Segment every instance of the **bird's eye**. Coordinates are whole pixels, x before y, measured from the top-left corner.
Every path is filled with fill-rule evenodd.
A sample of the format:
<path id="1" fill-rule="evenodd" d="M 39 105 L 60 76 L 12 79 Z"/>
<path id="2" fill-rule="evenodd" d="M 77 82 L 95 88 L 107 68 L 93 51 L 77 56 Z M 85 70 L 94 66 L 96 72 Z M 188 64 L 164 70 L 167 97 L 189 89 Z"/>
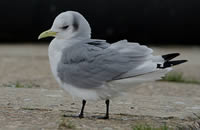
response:
<path id="1" fill-rule="evenodd" d="M 67 25 L 65 26 L 63 26 L 62 29 L 64 30 L 68 28 L 70 26 Z"/>

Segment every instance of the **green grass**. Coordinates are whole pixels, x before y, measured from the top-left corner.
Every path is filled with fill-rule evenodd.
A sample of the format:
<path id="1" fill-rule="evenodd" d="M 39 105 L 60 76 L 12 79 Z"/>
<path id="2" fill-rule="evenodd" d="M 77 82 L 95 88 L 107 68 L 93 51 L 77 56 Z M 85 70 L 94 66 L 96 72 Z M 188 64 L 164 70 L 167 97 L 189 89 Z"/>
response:
<path id="1" fill-rule="evenodd" d="M 173 129 L 169 129 L 166 125 L 159 127 L 158 128 L 147 125 L 140 125 L 133 127 L 133 130 L 171 130 Z"/>
<path id="2" fill-rule="evenodd" d="M 19 82 L 15 82 L 17 83 L 11 83 L 2 85 L 5 87 L 18 88 L 32 88 L 32 85 L 28 84 L 23 84 Z"/>
<path id="3" fill-rule="evenodd" d="M 40 87 L 40 86 L 33 83 L 25 83 L 19 81 L 12 83 L 11 81 L 10 83 L 1 85 L 3 87 L 17 88 L 27 88 Z"/>
<path id="4" fill-rule="evenodd" d="M 188 79 L 187 77 L 187 80 L 184 76 L 183 78 L 183 73 L 181 72 L 172 72 L 168 73 L 165 77 L 163 77 L 161 81 L 166 81 L 173 82 L 184 83 L 199 84 L 200 84 L 200 81 L 193 79 Z"/>
<path id="5" fill-rule="evenodd" d="M 61 130 L 71 129 L 74 130 L 76 129 L 76 127 L 72 122 L 68 120 L 62 119 L 60 123 L 59 124 L 58 129 Z"/>

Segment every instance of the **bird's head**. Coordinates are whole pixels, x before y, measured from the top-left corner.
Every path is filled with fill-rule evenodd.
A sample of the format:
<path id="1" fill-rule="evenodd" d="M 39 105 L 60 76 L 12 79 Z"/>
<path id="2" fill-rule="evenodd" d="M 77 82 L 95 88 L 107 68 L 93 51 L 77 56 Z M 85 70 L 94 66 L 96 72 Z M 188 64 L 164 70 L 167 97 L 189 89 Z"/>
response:
<path id="1" fill-rule="evenodd" d="M 39 35 L 38 39 L 40 39 L 48 37 L 54 37 L 59 39 L 63 39 L 80 38 L 90 38 L 91 32 L 91 30 L 88 22 L 87 21 L 80 13 L 72 11 L 68 11 L 60 14 L 56 17 L 51 28 L 51 29 L 48 30 L 44 32 Z"/>

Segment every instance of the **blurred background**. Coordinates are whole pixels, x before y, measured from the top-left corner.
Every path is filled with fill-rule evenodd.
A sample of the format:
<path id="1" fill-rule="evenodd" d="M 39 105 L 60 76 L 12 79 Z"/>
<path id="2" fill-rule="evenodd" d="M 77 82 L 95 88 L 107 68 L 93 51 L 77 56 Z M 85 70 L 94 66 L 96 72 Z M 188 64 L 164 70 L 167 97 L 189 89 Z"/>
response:
<path id="1" fill-rule="evenodd" d="M 82 1 L 78 0 L 27 0 L 0 0 L 0 6 L 1 18 L 0 23 L 1 27 L 0 34 L 0 42 L 38 42 L 37 37 L 41 32 L 50 28 L 53 21 L 56 16 L 63 11 L 71 10 L 78 11 L 86 17 L 92 28 L 93 38 L 106 39 L 111 42 L 123 39 L 127 39 L 130 41 L 138 42 L 146 44 L 164 45 L 163 44 L 199 45 L 200 40 L 199 36 L 200 28 L 200 0 L 86 0 Z M 46 41 L 50 41 L 47 38 Z"/>

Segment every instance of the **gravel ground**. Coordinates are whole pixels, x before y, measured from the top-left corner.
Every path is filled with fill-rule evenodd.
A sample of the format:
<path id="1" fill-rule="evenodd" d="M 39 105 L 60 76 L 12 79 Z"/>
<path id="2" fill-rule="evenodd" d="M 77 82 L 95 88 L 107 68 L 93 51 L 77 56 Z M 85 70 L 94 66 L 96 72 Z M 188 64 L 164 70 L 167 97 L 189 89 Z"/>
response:
<path id="1" fill-rule="evenodd" d="M 191 125 L 197 125 L 198 123 L 195 124 L 198 120 L 196 115 L 200 115 L 200 91 L 199 89 L 200 85 L 194 84 L 160 82 L 146 83 L 133 87 L 127 95 L 113 99 L 111 105 L 111 119 L 107 121 L 95 119 L 94 115 L 103 115 L 105 106 L 103 101 L 95 102 L 88 102 L 86 109 L 86 119 L 79 119 L 69 116 L 72 115 L 76 115 L 80 109 L 80 100 L 74 100 L 66 93 L 61 90 L 53 78 L 49 66 L 47 52 L 48 44 L 33 44 L 7 45 L 5 44 L 0 46 L 0 125 L 0 129 L 5 130 L 10 129 L 15 130 L 17 129 L 22 130 L 31 129 L 35 130 L 40 129 L 102 129 L 108 130 L 117 129 L 132 129 L 132 127 L 138 124 L 150 124 L 154 126 L 161 126 L 165 123 L 171 127 Z M 183 54 L 178 59 L 188 59 L 189 63 L 175 67 L 173 71 L 183 72 L 184 76 L 191 79 L 200 80 L 200 62 L 199 58 L 200 54 L 200 47 L 190 47 L 164 46 L 162 47 L 153 47 L 155 54 L 164 54 L 174 52 L 179 52 Z M 63 117 L 64 114 L 70 117 Z"/>

